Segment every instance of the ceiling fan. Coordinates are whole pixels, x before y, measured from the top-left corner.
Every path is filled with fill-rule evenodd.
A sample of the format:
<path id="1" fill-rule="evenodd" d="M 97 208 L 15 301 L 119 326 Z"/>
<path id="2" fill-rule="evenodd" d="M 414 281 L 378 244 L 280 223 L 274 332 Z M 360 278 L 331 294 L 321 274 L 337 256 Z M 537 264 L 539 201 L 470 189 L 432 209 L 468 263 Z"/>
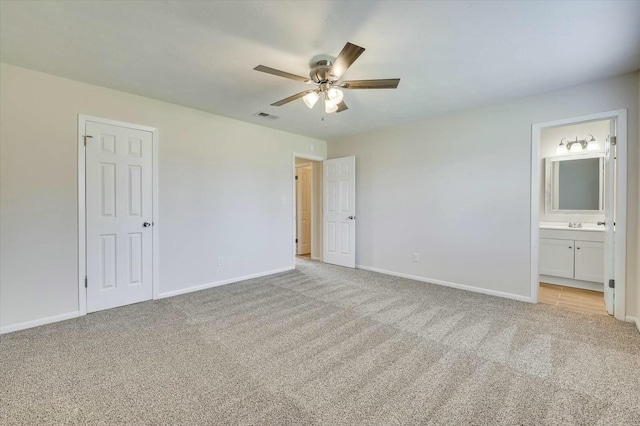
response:
<path id="1" fill-rule="evenodd" d="M 273 106 L 280 106 L 301 98 L 310 110 L 322 96 L 324 97 L 325 113 L 341 112 L 348 109 L 343 100 L 343 93 L 341 89 L 396 89 L 401 79 L 352 80 L 339 82 L 340 78 L 345 72 L 366 49 L 348 42 L 336 58 L 325 55 L 320 55 L 313 58 L 311 64 L 310 79 L 262 65 L 255 66 L 254 70 L 317 86 L 312 89 L 306 90 L 271 104 Z"/>

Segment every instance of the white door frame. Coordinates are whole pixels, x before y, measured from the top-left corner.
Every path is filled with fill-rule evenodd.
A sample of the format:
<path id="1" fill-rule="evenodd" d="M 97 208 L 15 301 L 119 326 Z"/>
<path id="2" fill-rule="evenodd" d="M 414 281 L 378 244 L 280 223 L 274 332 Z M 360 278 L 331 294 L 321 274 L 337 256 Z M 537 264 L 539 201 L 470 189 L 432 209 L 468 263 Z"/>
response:
<path id="1" fill-rule="evenodd" d="M 78 236 L 78 297 L 79 315 L 87 315 L 87 294 L 85 286 L 85 279 L 87 271 L 86 260 L 86 200 L 85 196 L 86 190 L 86 161 L 84 141 L 86 122 L 92 122 L 129 128 L 144 131 L 152 132 L 152 206 L 153 210 L 152 219 L 154 225 L 152 229 L 152 299 L 157 299 L 159 294 L 159 242 L 158 173 L 158 128 L 84 115 L 79 113 L 78 118 Z"/>
<path id="2" fill-rule="evenodd" d="M 327 158 L 318 155 L 298 153 L 294 152 L 292 158 L 292 201 L 292 229 L 294 238 L 292 240 L 292 268 L 295 269 L 295 265 L 297 249 L 295 241 L 297 223 L 297 205 L 296 182 L 295 178 L 296 174 L 296 158 L 314 161 L 323 161 Z M 314 209 L 315 205 L 314 200 L 314 196 L 312 195 L 311 200 L 312 217 L 311 221 L 312 237 L 312 243 L 313 245 L 314 225 Z M 313 165 L 312 167 L 312 183 L 313 181 Z M 312 193 L 314 193 L 313 184 L 312 185 Z"/>
<path id="3" fill-rule="evenodd" d="M 543 129 L 587 122 L 611 119 L 617 120 L 616 179 L 617 189 L 615 203 L 616 207 L 615 242 L 615 263 L 614 267 L 615 285 L 614 315 L 616 319 L 625 321 L 626 255 L 627 203 L 627 109 L 621 109 L 559 120 L 533 124 L 531 142 L 531 202 L 530 223 L 531 239 L 530 268 L 531 289 L 530 302 L 538 303 L 539 275 L 538 257 L 539 253 L 539 213 L 540 191 L 540 171 L 539 159 L 541 132 Z"/>

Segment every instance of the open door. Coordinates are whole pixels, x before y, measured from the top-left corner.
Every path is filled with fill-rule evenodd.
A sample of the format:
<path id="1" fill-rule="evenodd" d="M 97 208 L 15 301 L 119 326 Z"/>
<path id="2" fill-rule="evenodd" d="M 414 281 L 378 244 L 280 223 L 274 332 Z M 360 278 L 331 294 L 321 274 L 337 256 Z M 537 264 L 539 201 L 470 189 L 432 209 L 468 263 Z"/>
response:
<path id="1" fill-rule="evenodd" d="M 607 312 L 614 316 L 615 278 L 615 217 L 616 165 L 616 120 L 611 120 L 611 126 L 610 135 L 606 143 L 604 161 L 604 172 L 605 180 L 604 203 L 605 219 L 604 223 L 605 233 L 605 254 L 604 295 Z"/>
<path id="2" fill-rule="evenodd" d="M 324 172 L 323 177 L 323 207 L 324 211 L 323 218 L 323 262 L 355 268 L 355 221 L 356 217 L 355 206 L 355 156 L 340 158 L 323 161 Z"/>

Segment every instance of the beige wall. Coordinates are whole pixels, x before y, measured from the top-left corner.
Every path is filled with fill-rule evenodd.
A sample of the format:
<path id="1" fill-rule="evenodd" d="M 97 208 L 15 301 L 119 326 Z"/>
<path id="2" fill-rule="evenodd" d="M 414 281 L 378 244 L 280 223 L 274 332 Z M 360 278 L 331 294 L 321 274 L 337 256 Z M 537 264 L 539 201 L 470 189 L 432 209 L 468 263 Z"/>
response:
<path id="1" fill-rule="evenodd" d="M 530 206 L 531 128 L 533 124 L 624 108 L 628 109 L 628 204 L 626 314 L 637 316 L 638 294 L 638 166 L 639 162 L 638 115 L 638 72 L 626 75 L 485 107 L 431 118 L 375 132 L 337 139 L 329 142 L 329 158 L 355 155 L 357 160 L 357 265 L 474 288 L 480 291 L 523 299 L 530 297 Z M 420 262 L 412 262 L 412 252 L 420 252 Z"/>
<path id="2" fill-rule="evenodd" d="M 191 287 L 291 267 L 293 256 L 292 153 L 309 153 L 309 145 L 314 145 L 313 155 L 326 156 L 326 142 L 262 127 L 175 105 L 3 64 L 0 69 L 0 316 L 0 326 L 6 329 L 17 324 L 73 313 L 78 310 L 77 189 L 77 139 L 78 113 L 159 128 L 159 171 L 160 293 L 182 291 Z M 225 267 L 216 267 L 217 256 L 225 256 Z"/>

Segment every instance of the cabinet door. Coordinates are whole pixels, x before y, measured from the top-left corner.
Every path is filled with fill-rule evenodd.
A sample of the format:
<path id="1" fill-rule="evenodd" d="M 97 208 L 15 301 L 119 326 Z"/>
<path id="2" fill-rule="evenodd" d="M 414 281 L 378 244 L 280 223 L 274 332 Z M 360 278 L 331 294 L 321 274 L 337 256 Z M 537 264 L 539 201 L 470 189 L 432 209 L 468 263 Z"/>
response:
<path id="1" fill-rule="evenodd" d="M 602 283 L 604 282 L 604 244 L 600 242 L 575 241 L 575 278 L 577 279 Z"/>
<path id="2" fill-rule="evenodd" d="M 561 277 L 570 278 L 574 278 L 574 240 L 568 240 L 552 239 L 540 238 L 539 268 L 539 274 Z"/>

